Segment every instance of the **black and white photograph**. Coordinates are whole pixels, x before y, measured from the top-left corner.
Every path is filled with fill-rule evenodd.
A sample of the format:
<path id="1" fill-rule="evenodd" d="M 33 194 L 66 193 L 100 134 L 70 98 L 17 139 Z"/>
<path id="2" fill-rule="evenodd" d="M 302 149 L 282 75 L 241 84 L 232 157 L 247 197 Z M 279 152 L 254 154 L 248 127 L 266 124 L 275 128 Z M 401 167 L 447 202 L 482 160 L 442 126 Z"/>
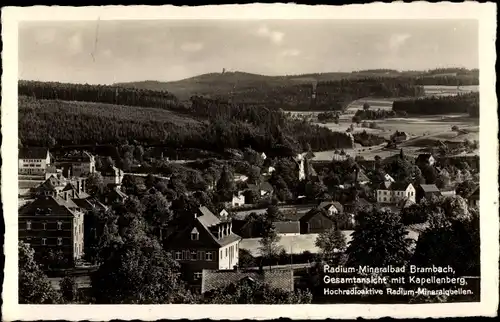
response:
<path id="1" fill-rule="evenodd" d="M 17 206 L 17 220 L 11 207 L 7 230 L 17 230 L 16 248 L 17 258 L 17 303 L 21 305 L 89 305 L 87 311 L 102 304 L 177 304 L 203 311 L 206 304 L 271 305 L 270 310 L 280 305 L 383 304 L 389 305 L 448 304 L 479 304 L 490 299 L 483 290 L 487 268 L 498 284 L 498 267 L 483 261 L 486 225 L 495 244 L 498 238 L 498 208 L 495 78 L 483 80 L 483 75 L 494 75 L 494 57 L 483 71 L 481 44 L 494 45 L 494 39 L 481 40 L 483 25 L 477 17 L 459 14 L 455 16 L 404 19 L 403 12 L 386 19 L 367 14 L 346 18 L 266 18 L 271 6 L 250 18 L 203 16 L 200 6 L 198 17 L 107 19 L 105 11 L 78 19 L 72 8 L 73 19 L 50 14 L 49 6 L 44 17 L 17 21 L 15 80 L 9 81 L 14 106 L 2 104 L 3 143 L 9 125 L 10 155 L 2 145 L 2 164 L 2 203 Z M 497 261 L 498 244 L 493 245 L 493 262 Z M 483 95 L 491 96 L 485 113 Z"/>

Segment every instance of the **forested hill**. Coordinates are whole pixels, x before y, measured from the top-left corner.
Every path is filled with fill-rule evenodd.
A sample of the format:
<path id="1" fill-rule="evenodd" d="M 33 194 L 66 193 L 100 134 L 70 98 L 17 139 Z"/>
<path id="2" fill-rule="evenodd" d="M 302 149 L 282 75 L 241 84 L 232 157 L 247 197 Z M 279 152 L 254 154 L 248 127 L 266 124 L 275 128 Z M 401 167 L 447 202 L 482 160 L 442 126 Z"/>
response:
<path id="1" fill-rule="evenodd" d="M 171 82 L 143 81 L 114 84 L 117 86 L 129 88 L 136 88 L 152 90 L 165 90 L 172 93 L 182 100 L 186 100 L 195 95 L 210 97 L 228 96 L 235 93 L 246 93 L 247 99 L 251 99 L 248 93 L 264 91 L 277 91 L 282 87 L 288 91 L 295 86 L 305 84 L 311 87 L 318 82 L 323 82 L 372 78 L 401 78 L 402 83 L 412 82 L 416 85 L 479 85 L 479 71 L 460 68 L 443 68 L 426 71 L 400 71 L 385 69 L 364 70 L 352 72 L 315 73 L 298 75 L 274 76 L 269 76 L 240 72 L 211 73 Z"/>

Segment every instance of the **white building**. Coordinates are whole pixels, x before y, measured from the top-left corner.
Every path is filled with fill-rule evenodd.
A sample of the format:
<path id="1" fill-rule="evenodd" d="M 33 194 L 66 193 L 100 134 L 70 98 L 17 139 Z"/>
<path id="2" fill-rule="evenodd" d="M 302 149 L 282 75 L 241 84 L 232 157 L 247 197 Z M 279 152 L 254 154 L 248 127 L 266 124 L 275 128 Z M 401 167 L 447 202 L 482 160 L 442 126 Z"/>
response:
<path id="1" fill-rule="evenodd" d="M 101 172 L 101 174 L 103 178 L 103 183 L 106 185 L 114 185 L 118 186 L 121 185 L 124 176 L 124 172 L 120 169 L 116 167 L 112 166 L 107 169 L 106 170 Z"/>
<path id="2" fill-rule="evenodd" d="M 241 206 L 245 204 L 245 197 L 243 193 L 242 192 L 238 192 L 238 194 L 233 195 L 231 202 L 231 206 L 234 207 L 236 207 Z"/>
<path id="3" fill-rule="evenodd" d="M 19 174 L 36 175 L 45 175 L 47 168 L 51 163 L 51 157 L 48 148 L 21 148 L 19 151 L 18 162 L 19 168 L 18 170 Z"/>
<path id="4" fill-rule="evenodd" d="M 416 195 L 416 191 L 414 187 L 411 183 L 407 185 L 400 184 L 395 182 L 391 183 L 385 182 L 376 191 L 377 201 L 378 203 L 389 204 L 397 204 L 405 198 L 415 203 Z"/>

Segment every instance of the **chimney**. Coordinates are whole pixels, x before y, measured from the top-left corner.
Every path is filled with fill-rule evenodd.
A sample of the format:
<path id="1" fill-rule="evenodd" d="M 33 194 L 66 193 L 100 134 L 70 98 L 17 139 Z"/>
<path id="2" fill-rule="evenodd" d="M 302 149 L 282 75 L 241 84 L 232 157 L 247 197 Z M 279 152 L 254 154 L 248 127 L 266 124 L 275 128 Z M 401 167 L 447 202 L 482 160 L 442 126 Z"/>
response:
<path id="1" fill-rule="evenodd" d="M 81 183 L 81 188 L 82 192 L 86 192 L 86 181 L 84 178 Z"/>
<path id="2" fill-rule="evenodd" d="M 194 216 L 195 220 L 198 216 L 198 215 L 195 211 Z"/>
<path id="3" fill-rule="evenodd" d="M 79 178 L 77 181 L 77 193 L 80 194 L 81 192 L 81 181 Z"/>
<path id="4" fill-rule="evenodd" d="M 68 198 L 68 193 L 66 192 L 64 192 L 64 198 L 67 202 Z"/>
<path id="5" fill-rule="evenodd" d="M 219 227 L 218 225 L 218 239 L 222 238 L 223 236 L 223 232 L 220 225 Z"/>
<path id="6" fill-rule="evenodd" d="M 230 222 L 229 225 L 229 234 L 233 233 L 232 232 L 232 222 Z"/>

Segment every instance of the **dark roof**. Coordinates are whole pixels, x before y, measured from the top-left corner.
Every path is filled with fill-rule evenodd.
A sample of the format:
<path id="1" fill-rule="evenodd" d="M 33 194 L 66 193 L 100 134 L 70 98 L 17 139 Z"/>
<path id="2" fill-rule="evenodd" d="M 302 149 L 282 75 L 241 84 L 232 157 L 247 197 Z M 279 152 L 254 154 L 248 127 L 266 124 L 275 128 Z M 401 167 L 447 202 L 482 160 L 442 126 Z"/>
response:
<path id="1" fill-rule="evenodd" d="M 307 222 L 313 217 L 317 215 L 321 215 L 327 218 L 332 221 L 334 220 L 332 218 L 328 216 L 326 212 L 317 208 L 313 208 L 303 216 L 300 218 L 300 222 Z"/>
<path id="2" fill-rule="evenodd" d="M 399 182 L 383 182 L 379 185 L 378 189 L 385 190 L 399 191 L 403 191 L 407 189 L 410 184 L 411 183 Z"/>
<path id="3" fill-rule="evenodd" d="M 46 210 L 50 209 L 52 214 L 71 216 L 74 215 L 73 211 L 69 208 L 79 208 L 73 201 L 69 200 L 65 200 L 59 197 L 48 196 L 44 196 L 36 199 L 32 202 L 22 207 L 19 211 L 19 215 L 25 215 L 30 216 L 35 215 L 38 209 Z"/>
<path id="4" fill-rule="evenodd" d="M 280 221 L 278 222 L 273 222 L 273 224 L 277 231 L 277 233 L 283 233 L 281 234 L 288 233 L 300 233 L 300 225 L 299 221 Z"/>
<path id="5" fill-rule="evenodd" d="M 329 201 L 324 201 L 320 203 L 317 208 L 322 209 L 329 208 L 332 204 L 333 206 L 333 202 Z"/>
<path id="6" fill-rule="evenodd" d="M 201 292 L 202 294 L 210 291 L 226 287 L 231 284 L 235 284 L 244 279 L 248 279 L 256 282 L 268 284 L 272 288 L 290 291 L 294 291 L 294 285 L 293 270 L 289 269 L 278 269 L 260 272 L 255 270 L 244 271 L 228 270 L 208 270 L 204 269 L 202 272 L 202 279 Z"/>
<path id="7" fill-rule="evenodd" d="M 19 159 L 45 159 L 50 151 L 46 148 L 36 147 L 24 147 L 19 149 Z"/>
<path id="8" fill-rule="evenodd" d="M 420 186 L 423 191 L 427 193 L 432 193 L 434 192 L 439 193 L 440 191 L 436 185 L 434 184 L 421 184 Z"/>
<path id="9" fill-rule="evenodd" d="M 360 169 L 358 173 L 358 181 L 370 181 L 363 169 Z"/>
<path id="10" fill-rule="evenodd" d="M 335 201 L 332 203 L 336 209 L 340 212 L 343 212 L 343 208 L 342 204 L 339 203 L 341 202 Z"/>

